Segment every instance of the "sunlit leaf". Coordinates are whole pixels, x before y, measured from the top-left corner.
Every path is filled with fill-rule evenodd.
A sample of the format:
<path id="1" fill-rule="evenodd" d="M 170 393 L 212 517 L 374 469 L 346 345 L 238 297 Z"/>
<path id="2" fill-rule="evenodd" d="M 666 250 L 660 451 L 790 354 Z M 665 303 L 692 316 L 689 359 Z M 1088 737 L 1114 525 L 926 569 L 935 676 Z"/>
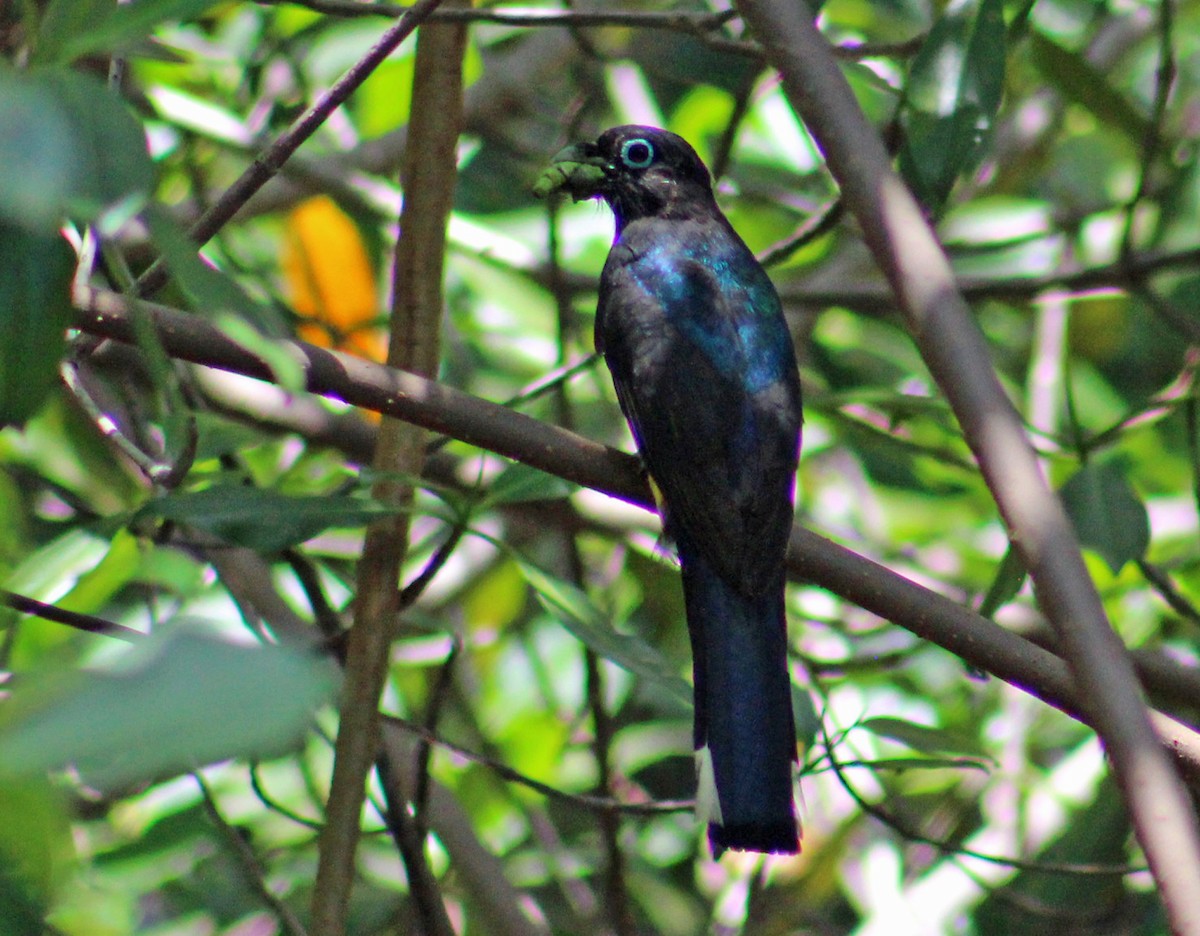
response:
<path id="1" fill-rule="evenodd" d="M 31 903 L 50 899 L 67 877 L 75 858 L 67 806 L 63 796 L 42 778 L 27 778 L 19 781 L 7 781 L 0 786 L 0 909 L 0 917 L 8 918 L 20 900 L 15 890 L 23 890 Z M 6 933 L 5 923 L 0 923 L 0 934 Z M 38 931 L 28 929 L 11 931 L 26 933 Z"/>
<path id="2" fill-rule="evenodd" d="M 134 535 L 127 530 L 121 529 L 114 535 L 111 546 L 101 561 L 92 569 L 80 577 L 71 591 L 56 601 L 56 605 L 65 609 L 85 613 L 96 613 L 102 609 L 106 602 L 138 574 L 143 546 Z"/>

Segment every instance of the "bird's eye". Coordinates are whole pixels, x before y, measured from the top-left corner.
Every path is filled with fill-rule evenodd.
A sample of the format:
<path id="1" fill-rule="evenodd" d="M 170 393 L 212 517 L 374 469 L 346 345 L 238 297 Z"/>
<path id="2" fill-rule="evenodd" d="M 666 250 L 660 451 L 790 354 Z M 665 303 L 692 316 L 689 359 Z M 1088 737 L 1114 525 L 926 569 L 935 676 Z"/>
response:
<path id="1" fill-rule="evenodd" d="M 622 146 L 620 152 L 620 158 L 624 165 L 633 169 L 643 169 L 647 167 L 653 162 L 655 154 L 653 146 L 646 139 L 636 138 L 625 142 Z"/>

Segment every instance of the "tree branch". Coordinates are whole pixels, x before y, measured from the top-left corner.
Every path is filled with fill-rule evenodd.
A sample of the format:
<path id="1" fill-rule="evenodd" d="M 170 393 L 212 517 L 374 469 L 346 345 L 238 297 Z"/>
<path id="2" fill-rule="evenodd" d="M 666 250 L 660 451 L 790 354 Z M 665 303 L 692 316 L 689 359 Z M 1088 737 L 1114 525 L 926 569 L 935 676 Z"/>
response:
<path id="1" fill-rule="evenodd" d="M 863 114 L 847 82 L 806 9 L 786 0 L 738 0 L 737 8 L 767 50 L 769 60 L 779 70 L 787 97 L 819 144 L 870 249 L 889 280 L 923 358 L 952 406 L 1036 587 L 1039 603 L 1055 627 L 1078 686 L 1076 702 L 1083 704 L 1105 744 L 1134 827 L 1177 933 L 1200 933 L 1200 829 L 1187 794 L 1153 735 L 1132 662 L 1107 620 L 1063 507 L 1047 485 L 1029 440 L 990 363 L 988 349 L 956 285 L 947 260 L 917 203 L 894 171 L 883 143 Z"/>
<path id="2" fill-rule="evenodd" d="M 421 476 L 426 439 L 420 427 L 404 419 L 384 418 L 372 466 L 378 476 L 372 495 L 398 511 L 368 525 L 358 569 L 354 621 L 347 644 L 345 694 L 341 708 L 327 823 L 323 830 L 313 905 L 317 932 L 337 936 L 344 932 L 366 778 L 372 764 L 378 762 L 388 795 L 386 817 L 400 851 L 426 936 L 452 936 L 453 929 L 435 879 L 425 859 L 424 838 L 409 817 L 407 800 L 395 798 L 389 754 L 380 748 L 379 701 L 387 675 L 391 641 L 400 606 L 399 577 L 408 546 L 413 490 L 407 479 Z M 405 194 L 395 251 L 388 365 L 428 376 L 436 374 L 440 358 L 440 332 L 445 234 L 457 178 L 455 153 L 462 121 L 462 71 L 466 40 L 465 26 L 444 24 L 423 28 L 417 43 L 408 140 L 402 179 Z"/>
<path id="3" fill-rule="evenodd" d="M 428 14 L 438 7 L 442 0 L 419 0 L 412 6 L 404 9 L 404 14 L 360 60 L 356 63 L 277 139 L 258 154 L 253 162 L 231 186 L 203 213 L 189 229 L 189 236 L 199 245 L 206 243 L 272 178 L 292 155 L 328 118 L 418 26 Z M 137 285 L 139 295 L 146 296 L 152 295 L 165 284 L 168 276 L 167 268 L 160 258 L 139 279 Z"/>
<path id="4" fill-rule="evenodd" d="M 1109 263 L 1049 273 L 1041 276 L 997 279 L 963 278 L 957 282 L 963 297 L 971 301 L 990 299 L 1025 302 L 1052 290 L 1075 292 L 1107 288 L 1133 290 L 1153 275 L 1170 270 L 1200 267 L 1200 246 L 1183 249 L 1133 254 Z M 803 285 L 791 286 L 782 282 L 779 291 L 784 303 L 820 308 L 838 306 L 876 315 L 895 311 L 896 295 L 881 281 L 873 285 L 869 281 L 855 286 L 823 289 Z M 1185 326 L 1189 338 L 1200 341 L 1200 327 L 1189 321 Z"/>
<path id="5" fill-rule="evenodd" d="M 567 480 L 636 503 L 649 496 L 635 459 L 614 449 L 433 381 L 344 353 L 323 349 L 301 341 L 278 342 L 303 368 L 307 391 L 337 398 L 349 404 L 389 416 L 532 465 Z M 270 382 L 275 379 L 267 360 L 202 319 L 161 305 L 144 302 L 140 304 L 153 323 L 167 352 L 177 358 Z M 126 299 L 110 291 L 81 287 L 75 291 L 76 317 L 73 326 L 92 334 L 136 345 L 131 310 Z"/>
<path id="6" fill-rule="evenodd" d="M 241 872 L 245 883 L 269 909 L 287 936 L 307 936 L 303 925 L 289 906 L 274 893 L 268 883 L 266 871 L 254 850 L 237 829 L 224 818 L 210 789 L 199 772 L 191 774 L 202 794 L 205 813 L 218 831 L 225 846 L 232 856 Z"/>
<path id="7" fill-rule="evenodd" d="M 143 632 L 102 618 L 65 609 L 30 597 L 6 590 L 0 588 L 0 602 L 21 613 L 38 617 L 90 633 L 113 637 L 128 642 L 133 642 L 146 635 Z"/>
<path id="8" fill-rule="evenodd" d="M 303 362 L 308 390 L 333 396 L 352 404 L 413 422 L 652 511 L 654 502 L 637 458 L 454 389 L 351 356 L 293 341 L 280 343 Z M 791 577 L 823 588 L 955 654 L 973 666 L 1021 688 L 1084 723 L 1091 724 L 1065 663 L 1059 657 L 947 598 L 813 532 L 797 527 L 792 532 L 788 562 Z M 168 353 L 181 359 L 270 381 L 270 370 L 261 359 L 203 320 L 159 305 L 142 303 Z M 84 288 L 76 293 L 76 327 L 102 337 L 130 342 L 134 341 L 125 299 L 113 293 Z M 1200 735 L 1171 717 L 1154 712 L 1153 721 L 1161 743 L 1174 754 L 1190 779 L 1200 783 Z"/>

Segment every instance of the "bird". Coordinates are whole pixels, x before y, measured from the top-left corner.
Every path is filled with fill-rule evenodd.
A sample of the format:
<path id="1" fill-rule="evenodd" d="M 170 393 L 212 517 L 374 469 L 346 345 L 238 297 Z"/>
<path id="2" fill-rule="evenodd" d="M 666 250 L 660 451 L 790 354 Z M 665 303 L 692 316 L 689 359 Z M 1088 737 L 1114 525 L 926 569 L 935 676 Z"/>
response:
<path id="1" fill-rule="evenodd" d="M 801 845 L 793 792 L 796 751 L 785 606 L 785 556 L 792 523 L 801 434 L 801 388 L 792 340 L 772 281 L 717 205 L 709 170 L 688 141 L 673 133 L 651 126 L 624 125 L 559 152 L 534 186 L 535 195 L 568 194 L 576 201 L 600 197 L 615 217 L 615 236 L 600 277 L 594 335 L 658 502 L 665 535 L 673 541 L 680 565 L 693 664 L 697 815 L 707 826 L 709 846 L 716 859 L 727 849 L 768 853 L 797 853 Z"/>

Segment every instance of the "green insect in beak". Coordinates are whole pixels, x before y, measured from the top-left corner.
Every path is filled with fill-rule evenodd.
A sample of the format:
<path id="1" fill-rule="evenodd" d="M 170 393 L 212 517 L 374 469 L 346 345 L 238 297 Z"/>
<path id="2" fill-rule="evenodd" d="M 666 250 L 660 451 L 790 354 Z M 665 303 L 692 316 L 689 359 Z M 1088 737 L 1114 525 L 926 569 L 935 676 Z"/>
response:
<path id="1" fill-rule="evenodd" d="M 568 194 L 576 201 L 586 200 L 598 194 L 607 176 L 606 161 L 590 150 L 590 146 L 577 144 L 565 148 L 558 153 L 533 186 L 533 194 L 539 198 L 546 198 L 561 192 Z"/>

